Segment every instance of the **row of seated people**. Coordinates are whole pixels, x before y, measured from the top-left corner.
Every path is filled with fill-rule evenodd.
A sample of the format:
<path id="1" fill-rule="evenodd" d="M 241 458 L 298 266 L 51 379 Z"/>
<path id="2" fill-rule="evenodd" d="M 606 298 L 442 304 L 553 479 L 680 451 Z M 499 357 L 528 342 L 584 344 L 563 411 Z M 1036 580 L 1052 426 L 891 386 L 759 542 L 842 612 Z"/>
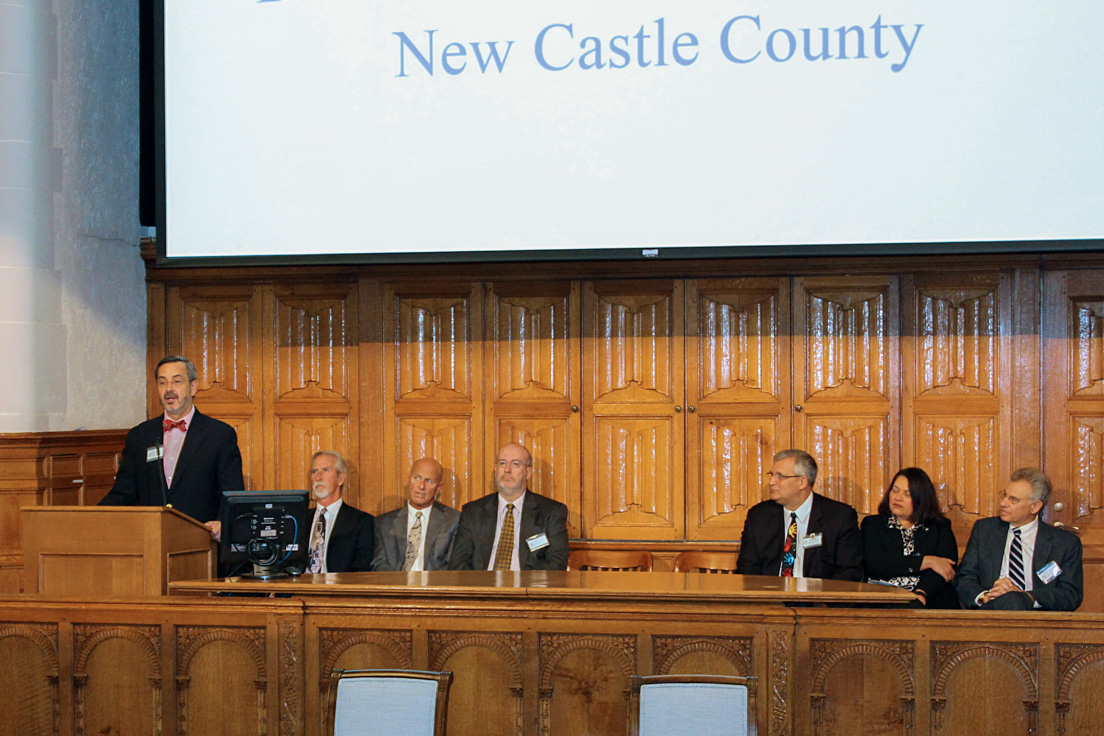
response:
<path id="1" fill-rule="evenodd" d="M 818 464 L 808 453 L 793 448 L 776 454 L 768 475 L 769 498 L 748 510 L 736 566 L 736 573 L 879 582 L 913 590 L 919 606 L 1072 611 L 1084 597 L 1080 539 L 1041 520 L 1052 486 L 1042 471 L 1028 467 L 1012 473 L 1002 497 L 999 516 L 975 522 L 961 564 L 950 522 L 943 516 L 931 479 L 920 468 L 905 468 L 895 475 L 876 513 L 864 519 L 860 530 L 854 508 L 814 492 Z M 527 489 L 533 470 L 532 456 L 522 445 L 511 443 L 498 450 L 494 471 L 497 492 L 471 502 L 458 511 L 436 501 L 444 480 L 441 464 L 427 457 L 414 463 L 408 477 L 408 504 L 376 518 L 341 501 L 347 473 L 345 462 L 337 452 L 321 451 L 312 456 L 310 479 L 315 502 L 308 572 L 407 570 L 562 570 L 568 567 L 567 507 Z M 192 400 L 198 386 L 195 366 L 183 356 L 168 356 L 158 363 L 153 376 L 165 414 L 136 426 L 128 434 L 113 488 L 101 503 L 108 505 L 159 505 L 167 503 L 206 524 L 216 540 L 221 533 L 216 516 L 222 491 L 243 489 L 241 457 L 234 428 L 199 412 Z"/>

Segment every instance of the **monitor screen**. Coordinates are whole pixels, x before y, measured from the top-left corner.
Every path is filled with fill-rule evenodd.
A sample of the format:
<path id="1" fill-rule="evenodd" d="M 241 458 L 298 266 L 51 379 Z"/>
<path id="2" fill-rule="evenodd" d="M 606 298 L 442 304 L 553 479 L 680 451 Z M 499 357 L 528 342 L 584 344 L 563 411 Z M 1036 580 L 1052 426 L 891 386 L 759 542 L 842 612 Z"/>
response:
<path id="1" fill-rule="evenodd" d="M 646 0 L 522 2 L 498 0 L 160 0 L 158 244 L 162 258 L 234 261 L 242 258 L 416 261 L 683 257 L 709 255 L 1095 249 L 1104 237 L 1104 137 L 1101 133 L 1104 48 L 1095 35 L 1104 24 L 1104 3 L 1040 4 L 1031 0 L 882 0 L 761 2 Z"/>
<path id="2" fill-rule="evenodd" d="M 309 544 L 310 496 L 309 491 L 226 491 L 224 495 L 221 513 L 222 528 L 219 559 L 229 575 L 234 575 L 271 577 L 283 573 L 299 574 L 305 568 Z"/>

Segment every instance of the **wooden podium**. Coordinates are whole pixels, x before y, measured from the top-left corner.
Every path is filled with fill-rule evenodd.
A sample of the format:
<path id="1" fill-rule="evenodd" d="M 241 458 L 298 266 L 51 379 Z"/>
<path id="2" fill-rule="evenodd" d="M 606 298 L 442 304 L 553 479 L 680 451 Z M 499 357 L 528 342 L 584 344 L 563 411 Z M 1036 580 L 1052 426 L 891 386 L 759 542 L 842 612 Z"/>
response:
<path id="1" fill-rule="evenodd" d="M 216 558 L 216 550 L 206 526 L 168 507 L 108 507 L 46 506 L 21 508 L 24 557 L 23 592 L 50 596 L 109 597 L 166 595 L 170 581 L 212 577 Z"/>

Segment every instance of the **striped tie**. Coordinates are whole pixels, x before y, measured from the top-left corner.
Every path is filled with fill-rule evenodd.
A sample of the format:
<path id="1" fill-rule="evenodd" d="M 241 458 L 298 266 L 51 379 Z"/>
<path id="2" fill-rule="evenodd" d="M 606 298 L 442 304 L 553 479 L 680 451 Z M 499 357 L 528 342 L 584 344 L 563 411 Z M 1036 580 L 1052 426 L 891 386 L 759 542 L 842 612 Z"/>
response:
<path id="1" fill-rule="evenodd" d="M 513 512 L 514 504 L 508 504 L 504 516 L 494 563 L 494 570 L 511 570 L 514 542 L 514 533 L 515 525 Z"/>
<path id="2" fill-rule="evenodd" d="M 1023 560 L 1023 550 L 1021 542 L 1021 532 L 1019 528 L 1013 530 L 1014 535 L 1010 550 L 1009 559 L 1009 576 L 1014 585 L 1022 590 L 1026 590 Z"/>

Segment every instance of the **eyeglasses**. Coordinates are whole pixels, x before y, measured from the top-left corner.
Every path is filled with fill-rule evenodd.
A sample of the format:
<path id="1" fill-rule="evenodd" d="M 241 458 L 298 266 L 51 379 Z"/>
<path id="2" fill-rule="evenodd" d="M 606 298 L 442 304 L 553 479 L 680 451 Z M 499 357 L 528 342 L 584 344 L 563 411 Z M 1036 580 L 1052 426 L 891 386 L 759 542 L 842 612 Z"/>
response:
<path id="1" fill-rule="evenodd" d="M 765 473 L 765 477 L 768 481 L 772 479 L 780 480 L 804 477 L 806 477 L 800 474 L 794 475 L 788 475 L 780 473 L 772 472 Z"/>
<path id="2" fill-rule="evenodd" d="M 528 465 L 524 461 L 516 460 L 510 461 L 504 460 L 496 460 L 496 466 L 503 469 L 508 467 L 514 470 L 520 470 Z"/>

